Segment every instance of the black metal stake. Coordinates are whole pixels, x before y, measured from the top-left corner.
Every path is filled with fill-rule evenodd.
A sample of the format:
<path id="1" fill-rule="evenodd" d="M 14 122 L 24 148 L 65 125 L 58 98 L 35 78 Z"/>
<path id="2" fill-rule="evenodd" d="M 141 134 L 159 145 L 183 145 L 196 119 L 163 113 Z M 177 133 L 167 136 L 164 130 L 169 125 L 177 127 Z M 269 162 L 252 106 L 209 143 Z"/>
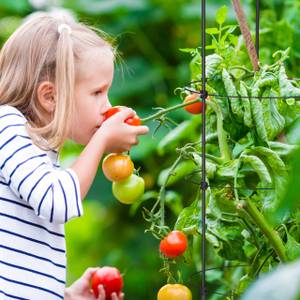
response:
<path id="1" fill-rule="evenodd" d="M 202 181 L 201 185 L 202 193 L 202 235 L 201 260 L 202 268 L 201 291 L 201 299 L 204 300 L 206 299 L 206 190 L 207 186 L 206 179 L 206 159 L 205 155 L 206 151 L 206 94 L 206 62 L 205 58 L 206 50 L 206 0 L 201 0 L 202 2 L 201 16 L 202 16 L 201 24 L 202 30 L 202 46 L 201 50 L 202 62 L 202 96 L 201 94 L 203 104 L 202 109 L 202 171 L 201 169 L 202 177 Z"/>

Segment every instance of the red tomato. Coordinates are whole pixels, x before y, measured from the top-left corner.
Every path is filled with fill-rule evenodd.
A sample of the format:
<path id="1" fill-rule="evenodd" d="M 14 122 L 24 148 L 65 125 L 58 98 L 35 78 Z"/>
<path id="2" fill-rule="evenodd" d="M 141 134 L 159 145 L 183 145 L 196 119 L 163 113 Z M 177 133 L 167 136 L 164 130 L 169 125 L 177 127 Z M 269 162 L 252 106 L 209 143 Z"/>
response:
<path id="1" fill-rule="evenodd" d="M 162 287 L 159 291 L 157 296 L 157 300 L 192 300 L 192 294 L 190 290 L 186 286 L 179 284 L 166 284 L 166 285 Z"/>
<path id="2" fill-rule="evenodd" d="M 118 295 L 121 291 L 123 287 L 123 280 L 121 275 L 118 269 L 116 268 L 106 266 L 101 268 L 94 273 L 92 277 L 92 288 L 96 298 L 98 298 L 99 293 L 98 291 L 98 287 L 101 283 L 103 285 L 106 295 L 106 300 L 111 300 L 111 294 L 114 292 Z"/>
<path id="3" fill-rule="evenodd" d="M 141 125 L 141 121 L 139 117 L 137 116 L 133 116 L 135 117 L 131 117 L 125 120 L 125 121 L 128 125 L 137 126 Z"/>
<path id="4" fill-rule="evenodd" d="M 102 163 L 102 168 L 103 172 L 107 179 L 111 180 L 112 181 L 118 181 L 123 180 L 127 178 L 132 174 L 134 169 L 134 165 L 132 161 L 128 155 L 112 153 L 105 157 L 105 158 Z"/>
<path id="5" fill-rule="evenodd" d="M 160 243 L 160 252 L 164 254 L 165 256 L 170 258 L 174 258 L 184 253 L 187 247 L 187 239 L 185 235 L 182 231 L 178 231 L 174 230 L 176 231 L 171 231 Z"/>
<path id="6" fill-rule="evenodd" d="M 190 105 L 184 106 L 184 109 L 190 113 L 193 114 L 201 114 L 202 112 L 203 102 L 200 101 L 200 98 L 199 101 L 199 102 L 194 103 Z M 186 103 L 197 99 L 201 96 L 195 93 L 194 93 L 187 96 L 186 96 L 183 102 Z"/>
<path id="7" fill-rule="evenodd" d="M 104 119 L 103 121 L 107 120 L 109 118 L 113 115 L 122 110 L 122 107 L 112 107 L 106 111 L 104 115 Z M 128 125 L 137 126 L 141 125 L 141 121 L 139 117 L 137 116 L 133 116 L 135 117 L 130 117 L 125 120 L 125 121 Z"/>

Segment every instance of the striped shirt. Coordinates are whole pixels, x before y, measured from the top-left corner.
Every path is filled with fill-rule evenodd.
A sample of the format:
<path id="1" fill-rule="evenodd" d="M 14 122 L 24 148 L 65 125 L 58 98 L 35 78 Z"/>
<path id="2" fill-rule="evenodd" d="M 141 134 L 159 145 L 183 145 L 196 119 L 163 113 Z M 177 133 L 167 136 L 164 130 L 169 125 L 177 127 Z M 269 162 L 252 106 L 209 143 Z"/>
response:
<path id="1" fill-rule="evenodd" d="M 35 299 L 42 300 L 63 299 L 65 284 L 66 258 L 66 252 L 64 230 L 64 223 L 73 218 L 82 215 L 82 206 L 80 196 L 80 188 L 78 178 L 72 169 L 61 170 L 57 161 L 58 153 L 54 151 L 45 151 L 34 145 L 28 134 L 25 126 L 26 120 L 19 110 L 10 106 L 0 106 L 0 299 Z"/>

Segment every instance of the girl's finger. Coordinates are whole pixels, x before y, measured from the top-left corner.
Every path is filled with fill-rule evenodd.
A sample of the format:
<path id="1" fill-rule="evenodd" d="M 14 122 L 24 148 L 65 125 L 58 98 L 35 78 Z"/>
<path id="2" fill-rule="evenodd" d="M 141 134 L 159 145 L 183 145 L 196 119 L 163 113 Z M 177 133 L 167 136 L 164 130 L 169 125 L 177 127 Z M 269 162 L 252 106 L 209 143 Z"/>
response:
<path id="1" fill-rule="evenodd" d="M 87 268 L 83 274 L 81 278 L 83 279 L 90 280 L 94 272 L 98 270 L 100 268 L 94 267 L 96 268 L 89 267 L 91 268 Z"/>
<path id="2" fill-rule="evenodd" d="M 99 295 L 97 300 L 105 300 L 106 297 L 105 292 L 103 285 L 99 285 L 98 288 Z"/>
<path id="3" fill-rule="evenodd" d="M 147 126 L 143 126 L 144 125 L 140 126 L 135 126 L 135 127 L 134 129 L 136 134 L 139 135 L 143 135 L 148 133 L 149 131 L 149 127 Z"/>

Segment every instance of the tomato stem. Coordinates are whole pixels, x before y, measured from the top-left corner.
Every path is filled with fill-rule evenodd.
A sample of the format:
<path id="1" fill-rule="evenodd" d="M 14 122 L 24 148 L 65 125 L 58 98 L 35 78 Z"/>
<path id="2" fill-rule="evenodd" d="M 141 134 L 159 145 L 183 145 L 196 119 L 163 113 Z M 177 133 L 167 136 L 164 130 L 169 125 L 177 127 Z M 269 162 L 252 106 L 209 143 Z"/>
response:
<path id="1" fill-rule="evenodd" d="M 162 185 L 158 196 L 158 201 L 160 204 L 160 226 L 164 226 L 165 224 L 165 188 L 169 179 L 172 175 L 175 170 L 175 169 L 182 158 L 182 157 L 183 156 L 179 155 L 169 170 L 165 180 Z"/>
<path id="2" fill-rule="evenodd" d="M 200 102 L 202 101 L 198 99 L 190 101 L 188 101 L 190 102 L 178 104 L 165 109 L 160 110 L 160 111 L 145 118 L 141 119 L 141 122 L 144 123 L 149 122 L 149 121 L 157 119 L 162 116 L 172 111 L 174 111 L 178 109 L 195 103 Z"/>
<path id="3" fill-rule="evenodd" d="M 274 230 L 271 226 L 266 220 L 262 214 L 251 200 L 252 199 L 246 199 L 248 200 L 241 202 L 242 206 L 256 224 L 268 239 L 278 256 L 282 262 L 286 262 L 287 258 L 286 254 L 285 247 L 277 231 Z"/>

